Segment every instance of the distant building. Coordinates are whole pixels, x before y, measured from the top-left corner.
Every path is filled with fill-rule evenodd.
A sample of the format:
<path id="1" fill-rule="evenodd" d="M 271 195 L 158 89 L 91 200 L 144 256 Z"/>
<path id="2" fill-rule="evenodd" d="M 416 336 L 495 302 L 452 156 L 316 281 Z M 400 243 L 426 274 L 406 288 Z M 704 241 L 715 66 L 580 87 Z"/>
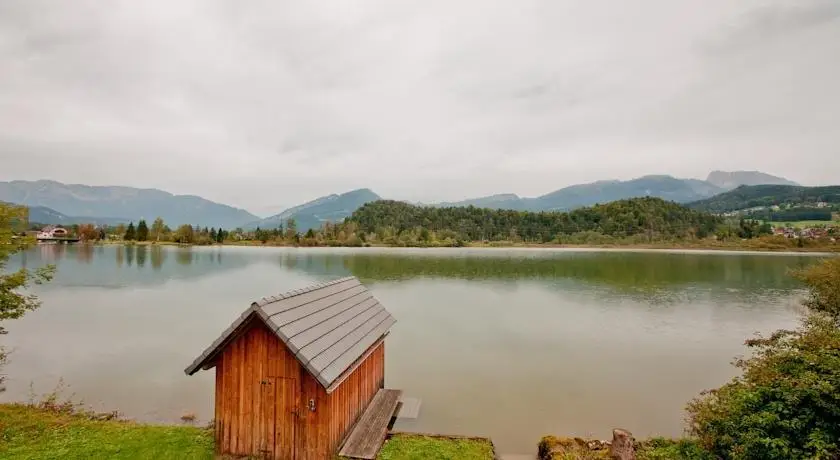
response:
<path id="1" fill-rule="evenodd" d="M 52 239 L 65 238 L 69 236 L 69 234 L 67 230 L 61 227 L 51 226 L 47 226 L 42 229 L 37 235 L 37 239 Z"/>

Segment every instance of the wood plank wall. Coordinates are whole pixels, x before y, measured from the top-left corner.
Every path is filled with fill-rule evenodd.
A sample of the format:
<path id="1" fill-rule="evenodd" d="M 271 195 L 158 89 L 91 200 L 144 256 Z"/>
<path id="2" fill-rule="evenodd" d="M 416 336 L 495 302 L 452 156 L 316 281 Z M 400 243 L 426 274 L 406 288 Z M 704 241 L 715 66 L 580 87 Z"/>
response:
<path id="1" fill-rule="evenodd" d="M 341 442 L 376 393 L 384 384 L 384 343 L 380 343 L 364 362 L 331 394 L 327 394 L 325 389 L 305 370 L 280 340 L 259 321 L 254 320 L 248 325 L 242 334 L 228 345 L 216 361 L 215 431 L 218 453 L 237 455 L 260 455 L 271 452 L 276 459 L 286 459 L 290 450 L 276 444 L 294 438 L 296 455 L 294 460 L 331 459 Z M 294 379 L 299 400 L 290 404 L 288 391 L 276 392 L 281 386 L 271 379 Z M 279 411 L 293 411 L 295 402 L 299 416 L 289 417 Z M 309 399 L 315 399 L 315 413 L 308 410 Z M 277 422 L 282 420 L 297 420 L 296 426 Z M 270 380 L 274 383 L 270 386 L 259 382 Z M 285 388 L 293 382 L 284 381 L 282 387 Z"/>
<path id="2" fill-rule="evenodd" d="M 330 403 L 329 412 L 325 421 L 328 427 L 328 444 L 329 452 L 336 452 L 339 446 L 355 423 L 362 414 L 379 389 L 384 387 L 384 365 L 385 349 L 383 341 L 377 347 L 358 368 L 353 371 L 338 387 L 333 393 L 329 395 Z"/>

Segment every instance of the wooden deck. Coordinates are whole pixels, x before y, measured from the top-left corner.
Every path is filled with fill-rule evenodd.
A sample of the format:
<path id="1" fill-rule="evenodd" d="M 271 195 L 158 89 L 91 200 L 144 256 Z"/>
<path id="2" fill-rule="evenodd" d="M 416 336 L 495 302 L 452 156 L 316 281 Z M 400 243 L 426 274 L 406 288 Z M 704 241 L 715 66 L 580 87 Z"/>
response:
<path id="1" fill-rule="evenodd" d="M 382 447 L 388 431 L 388 426 L 396 410 L 402 391 L 400 390 L 380 389 L 377 393 L 348 436 L 339 452 L 340 456 L 356 459 L 374 460 Z"/>

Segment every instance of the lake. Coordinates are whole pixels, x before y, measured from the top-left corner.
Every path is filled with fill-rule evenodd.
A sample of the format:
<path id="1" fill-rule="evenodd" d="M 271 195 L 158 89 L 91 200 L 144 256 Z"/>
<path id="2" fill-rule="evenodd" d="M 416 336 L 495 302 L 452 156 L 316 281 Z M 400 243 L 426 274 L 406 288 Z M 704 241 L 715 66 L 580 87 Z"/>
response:
<path id="1" fill-rule="evenodd" d="M 499 452 L 534 452 L 542 434 L 609 437 L 613 427 L 625 427 L 638 437 L 682 435 L 685 403 L 702 390 L 719 386 L 736 373 L 730 362 L 745 351 L 744 338 L 797 324 L 803 290 L 787 273 L 817 260 L 808 255 L 530 249 L 326 249 L 219 247 L 198 248 L 40 245 L 11 261 L 32 268 L 51 262 L 59 267 L 55 281 L 34 290 L 44 302 L 41 309 L 4 324 L 10 332 L 1 342 L 13 351 L 3 400 L 26 400 L 54 389 L 61 378 L 66 385 L 64 394 L 101 410 L 118 410 L 130 419 L 177 424 L 182 413 L 194 412 L 202 423 L 213 417 L 213 371 L 187 377 L 182 370 L 255 299 L 350 274 L 359 277 L 398 320 L 386 344 L 386 384 L 422 401 L 419 419 L 398 421 L 397 430 L 492 436 Z"/>

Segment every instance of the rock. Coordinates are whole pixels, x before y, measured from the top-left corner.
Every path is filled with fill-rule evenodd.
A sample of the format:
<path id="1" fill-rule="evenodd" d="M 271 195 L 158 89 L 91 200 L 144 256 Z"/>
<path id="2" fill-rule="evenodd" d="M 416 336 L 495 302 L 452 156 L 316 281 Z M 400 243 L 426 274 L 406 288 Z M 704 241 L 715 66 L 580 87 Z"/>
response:
<path id="1" fill-rule="evenodd" d="M 628 431 L 621 429 L 613 429 L 613 439 L 610 448 L 610 455 L 612 460 L 636 460 L 634 441 L 633 435 Z"/>
<path id="2" fill-rule="evenodd" d="M 606 441 L 592 440 L 587 440 L 580 438 L 570 438 L 550 436 L 545 436 L 540 442 L 538 452 L 538 459 L 543 460 L 578 459 L 583 460 L 608 460 L 610 455 L 609 448 L 610 443 Z"/>

